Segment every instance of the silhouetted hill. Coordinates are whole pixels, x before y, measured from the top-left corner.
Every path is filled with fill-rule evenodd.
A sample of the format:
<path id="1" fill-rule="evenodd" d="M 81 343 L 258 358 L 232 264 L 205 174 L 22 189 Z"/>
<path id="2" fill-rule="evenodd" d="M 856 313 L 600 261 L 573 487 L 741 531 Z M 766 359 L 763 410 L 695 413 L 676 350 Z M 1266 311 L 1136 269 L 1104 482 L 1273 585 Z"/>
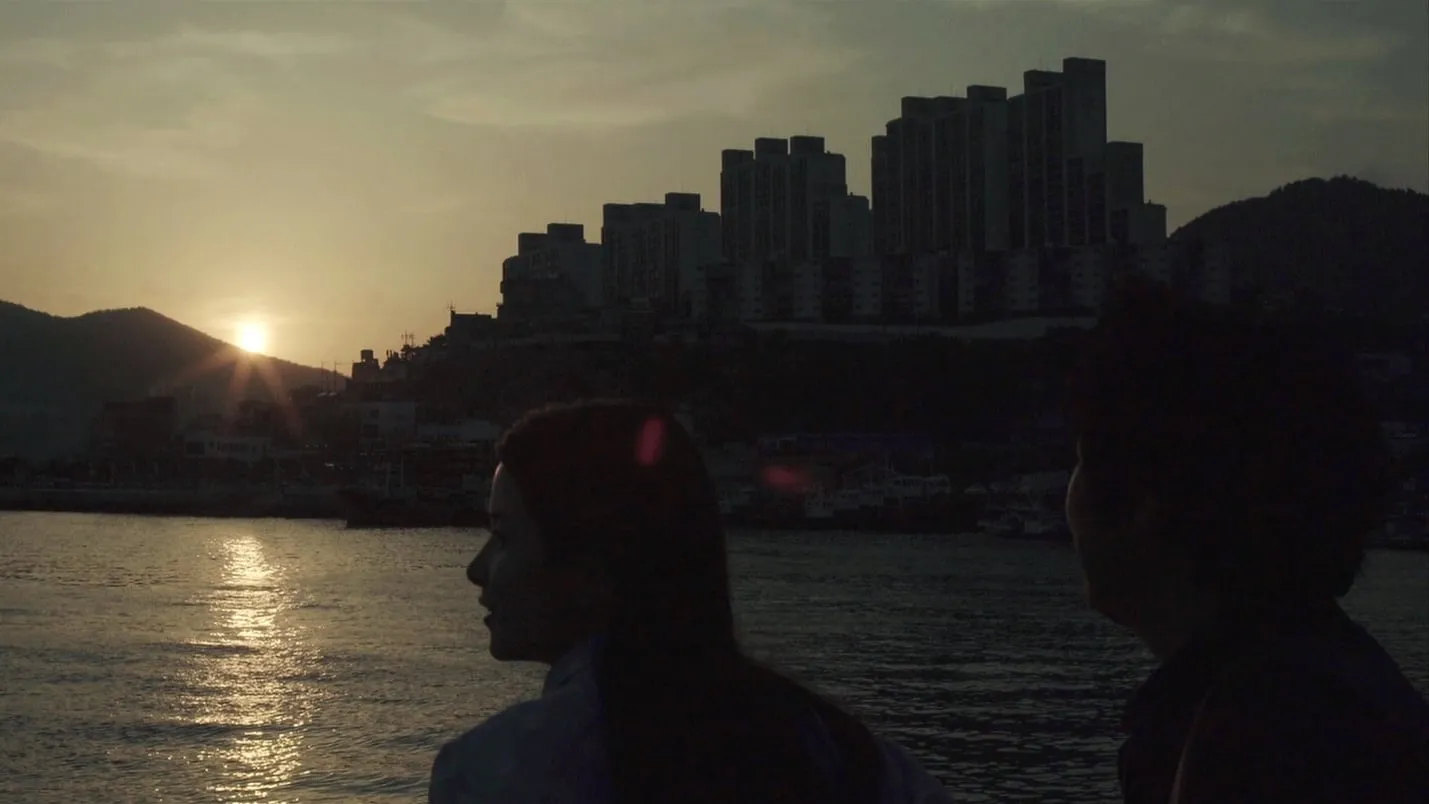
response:
<path id="1" fill-rule="evenodd" d="M 1369 182 L 1348 177 L 1303 180 L 1278 188 L 1267 196 L 1242 200 L 1211 210 L 1173 233 L 1173 241 L 1227 244 L 1237 267 L 1246 272 L 1237 279 L 1245 291 L 1257 288 L 1275 298 L 1293 297 L 1308 305 L 1401 324 L 1413 323 L 1429 312 L 1429 196 L 1409 190 L 1384 189 Z"/>
<path id="2" fill-rule="evenodd" d="M 330 381 L 332 374 L 273 358 L 253 355 L 152 311 L 143 308 L 101 311 L 70 318 L 54 316 L 0 301 L 0 453 L 42 458 L 79 449 L 87 437 L 90 420 L 103 401 L 134 399 L 182 390 L 185 401 L 199 411 L 220 410 L 228 401 L 245 398 L 272 398 L 277 390 Z"/>

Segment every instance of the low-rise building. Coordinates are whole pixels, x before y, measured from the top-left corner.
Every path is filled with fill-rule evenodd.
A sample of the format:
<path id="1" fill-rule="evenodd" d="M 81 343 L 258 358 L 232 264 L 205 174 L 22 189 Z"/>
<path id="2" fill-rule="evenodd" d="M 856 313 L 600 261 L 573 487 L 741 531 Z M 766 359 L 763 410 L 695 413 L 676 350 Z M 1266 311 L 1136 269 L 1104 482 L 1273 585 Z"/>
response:
<path id="1" fill-rule="evenodd" d="M 184 437 L 184 454 L 186 458 L 220 461 L 235 461 L 246 464 L 253 464 L 266 458 L 273 452 L 273 439 L 268 436 L 225 434 L 208 431 L 189 432 Z"/>
<path id="2" fill-rule="evenodd" d="M 365 449 L 399 445 L 415 438 L 417 425 L 417 402 L 406 400 L 378 400 L 358 402 L 354 406 L 358 420 L 360 445 Z"/>
<path id="3" fill-rule="evenodd" d="M 601 234 L 603 299 L 605 306 L 620 309 L 635 307 L 649 310 L 660 316 L 687 319 L 692 317 L 700 268 L 722 262 L 720 214 L 702 209 L 700 195 L 695 193 L 666 193 L 663 203 L 604 204 Z"/>
<path id="4" fill-rule="evenodd" d="M 545 233 L 523 233 L 518 236 L 518 253 L 503 262 L 501 288 L 502 300 L 497 313 L 498 319 L 536 327 L 561 326 L 587 319 L 598 311 L 603 301 L 601 244 L 585 242 L 583 225 L 570 223 L 550 223 Z"/>
<path id="5" fill-rule="evenodd" d="M 415 439 L 425 443 L 438 444 L 469 444 L 494 443 L 501 437 L 502 427 L 487 420 L 479 419 L 463 419 L 455 422 L 436 422 L 418 424 L 415 431 Z"/>
<path id="6" fill-rule="evenodd" d="M 131 401 L 110 401 L 104 403 L 94 423 L 92 432 L 93 448 L 96 455 L 120 460 L 153 458 L 172 452 L 179 426 L 177 401 L 173 396 L 160 396 Z"/>

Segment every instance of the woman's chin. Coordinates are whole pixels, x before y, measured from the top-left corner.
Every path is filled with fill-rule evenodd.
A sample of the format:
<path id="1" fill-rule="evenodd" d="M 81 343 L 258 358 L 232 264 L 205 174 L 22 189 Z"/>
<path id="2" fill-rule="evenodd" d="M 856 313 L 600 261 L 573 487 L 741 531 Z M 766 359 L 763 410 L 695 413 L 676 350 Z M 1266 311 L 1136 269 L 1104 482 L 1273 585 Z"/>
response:
<path id="1" fill-rule="evenodd" d="M 489 651 L 492 658 L 498 661 L 509 661 L 518 660 L 512 654 L 511 648 L 493 634 L 489 642 Z"/>
<path id="2" fill-rule="evenodd" d="M 492 630 L 489 639 L 489 652 L 493 659 L 504 662 L 532 661 L 531 652 L 527 646 L 504 637 L 498 631 Z"/>

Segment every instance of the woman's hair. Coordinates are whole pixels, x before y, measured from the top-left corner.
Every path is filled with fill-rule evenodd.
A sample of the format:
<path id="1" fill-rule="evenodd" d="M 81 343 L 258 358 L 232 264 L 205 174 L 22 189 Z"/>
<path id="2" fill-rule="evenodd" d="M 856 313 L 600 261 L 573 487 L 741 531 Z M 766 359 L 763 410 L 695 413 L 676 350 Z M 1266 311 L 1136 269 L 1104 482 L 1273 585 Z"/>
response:
<path id="1" fill-rule="evenodd" d="M 537 409 L 514 424 L 498 443 L 497 458 L 516 480 L 530 512 L 552 548 L 551 561 L 581 556 L 597 560 L 613 580 L 615 603 L 605 648 L 596 665 L 613 783 L 618 802 L 782 802 L 875 801 L 879 782 L 880 752 L 868 731 L 854 718 L 812 692 L 747 658 L 737 646 L 731 609 L 725 538 L 715 492 L 703 461 L 688 433 L 664 409 L 631 401 L 594 401 Z M 811 749 L 820 725 L 828 729 L 838 750 L 842 775 L 831 778 Z"/>
<path id="2" fill-rule="evenodd" d="M 1322 327 L 1247 308 L 1216 307 L 1190 300 L 1151 280 L 1127 277 L 1113 288 L 1097 328 L 1089 335 L 1071 385 L 1070 420 L 1081 445 L 1082 468 L 1098 502 L 1093 513 L 1110 520 L 1127 520 L 1135 503 L 1149 497 L 1169 506 L 1165 536 L 1194 555 L 1201 583 L 1240 599 L 1327 598 L 1346 594 L 1363 563 L 1367 533 L 1379 522 L 1389 484 L 1390 458 L 1378 420 L 1345 349 L 1326 338 Z"/>

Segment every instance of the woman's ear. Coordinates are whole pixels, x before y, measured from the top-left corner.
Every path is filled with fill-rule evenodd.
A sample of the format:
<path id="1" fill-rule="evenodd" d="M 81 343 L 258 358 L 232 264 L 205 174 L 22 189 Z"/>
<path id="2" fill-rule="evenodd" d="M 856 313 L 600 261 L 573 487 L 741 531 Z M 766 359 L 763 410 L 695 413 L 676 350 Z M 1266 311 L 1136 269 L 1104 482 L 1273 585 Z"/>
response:
<path id="1" fill-rule="evenodd" d="M 579 597 L 583 606 L 592 617 L 601 621 L 606 621 L 614 610 L 617 585 L 605 562 L 592 555 L 588 554 L 581 557 L 569 567 L 573 581 L 579 590 Z"/>
<path id="2" fill-rule="evenodd" d="M 619 551 L 610 543 L 601 538 L 595 539 L 567 551 L 560 562 L 560 570 L 570 584 L 580 590 L 581 597 L 608 597 L 614 586 L 611 569 L 612 563 L 620 560 Z"/>

